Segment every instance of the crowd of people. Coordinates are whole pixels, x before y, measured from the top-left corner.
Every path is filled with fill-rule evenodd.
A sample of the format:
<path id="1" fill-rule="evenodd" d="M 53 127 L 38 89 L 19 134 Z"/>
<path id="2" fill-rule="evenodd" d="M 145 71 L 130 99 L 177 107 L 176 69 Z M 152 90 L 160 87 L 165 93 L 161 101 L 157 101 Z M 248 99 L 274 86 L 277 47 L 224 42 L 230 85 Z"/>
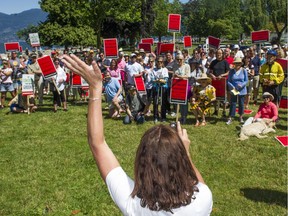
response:
<path id="1" fill-rule="evenodd" d="M 67 98 L 71 94 L 75 96 L 75 90 L 84 95 L 88 92 L 87 136 L 89 145 L 101 176 L 105 182 L 113 200 L 124 215 L 210 215 L 213 205 L 212 194 L 190 155 L 190 142 L 186 129 L 182 128 L 181 124 L 186 124 L 189 117 L 189 108 L 195 119 L 195 127 L 206 125 L 206 115 L 211 113 L 214 107 L 214 114 L 218 116 L 219 108 L 222 103 L 223 110 L 222 115 L 227 118 L 227 125 L 231 124 L 236 114 L 236 104 L 238 100 L 239 121 L 245 125 L 267 118 L 271 121 L 277 121 L 279 101 L 281 97 L 281 88 L 284 82 L 284 73 L 281 65 L 277 63 L 280 51 L 274 49 L 257 51 L 254 46 L 245 52 L 240 51 L 238 46 L 234 46 L 232 52 L 228 46 L 224 49 L 210 49 L 208 54 L 200 47 L 196 48 L 190 57 L 188 50 L 169 52 L 159 55 L 152 53 L 147 53 L 142 49 L 136 50 L 129 55 L 120 50 L 118 59 L 107 59 L 103 52 L 91 50 L 73 54 L 66 50 L 63 54 L 53 51 L 51 55 L 57 74 L 49 79 L 44 79 L 36 59 L 40 57 L 39 53 L 31 53 L 29 57 L 23 56 L 17 57 L 17 53 L 13 51 L 7 59 L 1 57 L 1 107 L 6 106 L 6 95 L 8 91 L 14 98 L 8 103 L 12 112 L 33 112 L 43 104 L 43 95 L 49 91 L 53 92 L 53 111 L 57 112 L 59 106 L 63 106 L 63 111 L 68 111 Z M 125 113 L 123 123 L 129 124 L 134 121 L 140 124 L 145 122 L 146 116 L 152 115 L 155 124 L 159 121 L 165 122 L 168 115 L 175 116 L 176 104 L 171 104 L 169 99 L 172 85 L 172 79 L 188 80 L 187 104 L 180 104 L 181 117 L 174 128 L 164 124 L 158 124 L 146 131 L 142 137 L 136 153 L 134 165 L 134 181 L 127 175 L 105 140 L 102 107 L 103 95 L 108 106 L 110 118 L 120 118 Z M 21 94 L 21 78 L 24 73 L 34 74 L 35 88 L 35 94 L 26 97 Z M 259 101 L 259 87 L 264 92 L 262 96 L 263 100 L 256 115 L 244 121 L 243 117 L 244 109 L 253 104 L 257 105 Z M 88 84 L 88 88 L 72 88 L 72 71 L 85 79 Z M 213 85 L 213 81 L 226 80 L 221 88 L 227 90 L 223 102 L 217 98 L 217 90 Z M 145 84 L 145 92 L 138 92 L 135 83 L 135 78 L 142 78 Z M 229 115 L 226 116 L 226 109 L 229 105 Z"/>
<path id="2" fill-rule="evenodd" d="M 259 88 L 262 88 L 262 92 L 268 92 L 273 95 L 273 101 L 278 107 L 281 96 L 282 86 L 284 82 L 284 71 L 276 59 L 287 58 L 287 51 L 277 47 L 269 50 L 264 48 L 260 50 L 253 46 L 246 50 L 240 50 L 237 44 L 230 49 L 229 45 L 224 49 L 210 49 L 207 54 L 201 46 L 193 50 L 190 57 L 188 49 L 182 50 L 177 46 L 174 52 L 168 52 L 156 55 L 157 51 L 148 53 L 143 49 L 135 50 L 130 54 L 124 53 L 120 48 L 118 58 L 112 59 L 106 58 L 104 51 L 90 49 L 75 53 L 81 60 L 91 67 L 94 60 L 103 75 L 103 90 L 111 118 L 123 118 L 123 122 L 127 124 L 132 122 L 143 123 L 151 114 L 155 123 L 159 121 L 163 122 L 167 121 L 167 115 L 175 116 L 176 104 L 170 104 L 171 80 L 176 79 L 188 80 L 187 104 L 180 105 L 181 123 L 185 125 L 190 113 L 195 119 L 195 126 L 206 126 L 205 115 L 212 114 L 218 116 L 220 106 L 222 106 L 222 115 L 227 121 L 227 125 L 231 124 L 236 114 L 236 104 L 238 100 L 239 123 L 244 123 L 243 115 L 245 110 L 259 102 Z M 58 51 L 53 49 L 51 56 L 58 74 L 49 79 L 44 79 L 36 59 L 43 56 L 43 53 L 37 52 L 27 53 L 19 56 L 14 50 L 11 55 L 0 59 L 1 69 L 1 109 L 5 106 L 6 96 L 8 91 L 14 99 L 21 91 L 21 80 L 22 74 L 34 74 L 35 90 L 35 104 L 33 111 L 43 104 L 43 95 L 53 92 L 53 111 L 57 113 L 58 107 L 63 106 L 63 111 L 68 111 L 67 104 L 68 97 L 72 96 L 74 101 L 77 94 L 86 99 L 88 89 L 72 86 L 72 75 L 70 70 L 61 60 L 64 54 L 72 54 L 71 50 Z M 225 98 L 217 98 L 217 90 L 213 85 L 213 81 L 226 79 L 226 84 L 220 87 L 226 90 Z M 138 92 L 134 82 L 136 77 L 142 77 L 145 83 L 146 93 Z M 229 107 L 229 114 L 225 115 L 227 107 Z M 27 107 L 22 107 L 21 111 L 25 111 Z M 12 112 L 18 112 L 15 109 L 11 109 Z"/>

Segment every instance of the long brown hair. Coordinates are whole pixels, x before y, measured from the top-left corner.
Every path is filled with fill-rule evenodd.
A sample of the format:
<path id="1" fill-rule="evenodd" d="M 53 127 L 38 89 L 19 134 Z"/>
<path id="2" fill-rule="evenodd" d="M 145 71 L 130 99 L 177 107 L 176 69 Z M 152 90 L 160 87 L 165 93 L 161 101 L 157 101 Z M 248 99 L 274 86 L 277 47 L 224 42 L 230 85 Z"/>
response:
<path id="1" fill-rule="evenodd" d="M 142 207 L 147 207 L 151 210 L 156 211 L 162 210 L 172 212 L 173 209 L 190 204 L 192 199 L 194 199 L 194 192 L 199 190 L 195 185 L 199 183 L 181 139 L 175 130 L 168 126 L 162 125 L 157 125 L 146 131 L 142 138 L 136 154 L 134 171 L 135 185 L 131 195 L 133 198 L 136 196 L 141 199 L 140 203 Z"/>

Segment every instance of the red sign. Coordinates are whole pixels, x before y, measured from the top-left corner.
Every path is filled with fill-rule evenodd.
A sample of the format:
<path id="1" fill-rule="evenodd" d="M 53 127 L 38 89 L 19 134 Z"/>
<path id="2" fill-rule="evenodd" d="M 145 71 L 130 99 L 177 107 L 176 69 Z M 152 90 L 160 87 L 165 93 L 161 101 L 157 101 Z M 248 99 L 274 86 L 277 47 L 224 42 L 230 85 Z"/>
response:
<path id="1" fill-rule="evenodd" d="M 104 51 L 106 58 L 118 58 L 118 43 L 116 38 L 111 38 L 113 39 L 103 39 L 104 45 Z"/>
<path id="2" fill-rule="evenodd" d="M 220 42 L 221 40 L 218 38 L 212 36 L 208 36 L 208 41 L 209 47 L 211 47 L 217 49 L 219 48 Z"/>
<path id="3" fill-rule="evenodd" d="M 192 48 L 192 37 L 190 36 L 184 36 L 183 39 L 184 47 L 185 49 Z"/>
<path id="4" fill-rule="evenodd" d="M 44 77 L 46 79 L 47 79 L 57 74 L 56 69 L 51 57 L 49 56 L 43 56 L 45 57 L 38 58 L 37 61 Z"/>
<path id="5" fill-rule="evenodd" d="M 257 31 L 251 32 L 251 37 L 252 43 L 257 43 L 266 42 L 270 41 L 270 32 L 267 30 L 263 30 L 261 31 Z"/>
<path id="6" fill-rule="evenodd" d="M 182 79 L 174 78 L 173 77 L 172 82 L 170 97 L 170 103 L 179 104 L 181 104 L 186 105 L 187 103 L 188 85 L 188 80 Z"/>
<path id="7" fill-rule="evenodd" d="M 224 78 L 220 79 L 212 80 L 211 86 L 212 85 L 216 90 L 216 98 L 220 100 L 225 100 L 226 98 L 226 80 L 227 79 Z"/>
<path id="8" fill-rule="evenodd" d="M 283 147 L 288 147 L 288 136 L 277 136 L 275 137 L 277 141 L 281 143 L 281 145 L 285 146 Z"/>
<path id="9" fill-rule="evenodd" d="M 174 44 L 172 43 L 164 43 L 166 44 L 162 44 L 160 45 L 159 54 L 167 53 L 168 52 L 173 53 L 174 51 Z"/>
<path id="10" fill-rule="evenodd" d="M 151 53 L 152 49 L 151 51 L 151 44 L 147 43 L 139 43 L 138 47 L 139 49 L 143 48 L 145 52 L 150 53 Z"/>
<path id="11" fill-rule="evenodd" d="M 80 75 L 73 73 L 72 74 L 72 88 L 76 88 L 81 87 L 82 84 L 81 77 Z"/>
<path id="12" fill-rule="evenodd" d="M 276 59 L 276 62 L 280 64 L 281 65 L 284 72 L 284 74 L 286 70 L 287 72 L 288 60 L 286 59 L 280 58 L 282 59 Z"/>
<path id="13" fill-rule="evenodd" d="M 142 40 L 141 38 L 141 43 L 148 43 L 152 45 L 154 44 L 154 39 L 152 38 L 143 38 Z"/>
<path id="14" fill-rule="evenodd" d="M 146 94 L 146 90 L 143 78 L 141 77 L 143 76 L 138 76 L 140 77 L 134 77 L 134 80 L 136 88 L 139 94 Z"/>
<path id="15" fill-rule="evenodd" d="M 168 32 L 176 32 L 180 33 L 181 25 L 181 15 L 179 14 L 169 14 L 168 17 Z"/>
<path id="16" fill-rule="evenodd" d="M 9 43 L 4 43 L 5 48 L 6 52 L 9 51 L 17 51 L 15 50 L 19 51 L 20 49 L 20 47 L 19 42 L 11 42 Z"/>
<path id="17" fill-rule="evenodd" d="M 288 96 L 284 96 L 282 95 L 280 100 L 279 107 L 280 108 L 284 109 L 288 109 Z"/>

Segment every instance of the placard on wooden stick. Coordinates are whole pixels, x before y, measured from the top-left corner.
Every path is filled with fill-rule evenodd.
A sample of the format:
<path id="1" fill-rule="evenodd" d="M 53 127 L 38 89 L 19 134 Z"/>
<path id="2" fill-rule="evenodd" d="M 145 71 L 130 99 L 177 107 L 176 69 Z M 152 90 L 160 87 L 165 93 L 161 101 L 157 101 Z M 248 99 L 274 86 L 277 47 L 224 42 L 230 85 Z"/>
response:
<path id="1" fill-rule="evenodd" d="M 188 85 L 188 80 L 183 79 L 173 78 L 172 81 L 170 96 L 170 103 L 175 104 L 179 104 L 186 105 L 187 103 Z"/>
<path id="2" fill-rule="evenodd" d="M 140 77 L 134 77 L 135 86 L 138 92 L 138 93 L 143 95 L 146 94 L 146 90 L 144 81 L 142 77 L 143 76 L 138 76 Z"/>
<path id="3" fill-rule="evenodd" d="M 104 45 L 104 53 L 107 59 L 108 58 L 118 58 L 118 45 L 117 38 L 112 38 L 110 39 L 103 39 Z"/>
<path id="4" fill-rule="evenodd" d="M 260 30 L 262 31 L 257 31 L 251 32 L 251 37 L 252 43 L 259 43 L 266 42 L 270 41 L 270 31 L 266 30 Z"/>
<path id="5" fill-rule="evenodd" d="M 37 61 L 44 77 L 46 79 L 48 79 L 57 74 L 55 65 L 54 64 L 51 57 L 49 56 L 43 56 L 45 57 L 38 58 Z"/>
<path id="6" fill-rule="evenodd" d="M 181 25 L 181 15 L 179 14 L 169 14 L 168 17 L 168 32 L 171 32 L 180 33 Z"/>
<path id="7" fill-rule="evenodd" d="M 166 44 L 162 43 L 164 44 L 160 44 L 159 55 L 162 54 L 164 54 L 168 52 L 173 53 L 174 51 L 174 44 L 172 43 L 164 43 Z"/>
<path id="8" fill-rule="evenodd" d="M 220 45 L 221 40 L 218 38 L 212 36 L 208 36 L 208 41 L 209 47 L 216 49 L 218 49 Z"/>
<path id="9" fill-rule="evenodd" d="M 143 38 L 142 40 L 141 38 L 141 43 L 148 43 L 152 45 L 154 44 L 154 39 L 152 38 Z"/>
<path id="10" fill-rule="evenodd" d="M 184 48 L 187 49 L 192 48 L 192 37 L 190 36 L 184 36 L 183 38 Z"/>
<path id="11" fill-rule="evenodd" d="M 19 42 L 10 42 L 8 43 L 4 43 L 5 50 L 6 52 L 11 51 L 19 51 L 20 49 L 20 47 Z"/>
<path id="12" fill-rule="evenodd" d="M 30 33 L 29 35 L 30 43 L 32 47 L 39 47 L 40 45 L 40 41 L 38 33 Z"/>
<path id="13" fill-rule="evenodd" d="M 22 95 L 25 96 L 30 95 L 34 95 L 35 84 L 34 83 L 34 74 L 23 74 L 22 77 Z"/>
<path id="14" fill-rule="evenodd" d="M 150 53 L 151 53 L 152 49 L 151 48 L 151 44 L 149 43 L 139 43 L 138 48 L 141 49 L 141 48 L 144 49 L 145 52 Z"/>

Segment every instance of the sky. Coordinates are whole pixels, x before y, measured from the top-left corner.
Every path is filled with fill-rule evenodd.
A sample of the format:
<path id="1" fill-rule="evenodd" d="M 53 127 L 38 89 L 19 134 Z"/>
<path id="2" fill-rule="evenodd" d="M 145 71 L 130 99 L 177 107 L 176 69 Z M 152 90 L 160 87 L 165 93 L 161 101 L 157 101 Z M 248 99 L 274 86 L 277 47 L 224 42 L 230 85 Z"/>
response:
<path id="1" fill-rule="evenodd" d="M 38 3 L 39 0 L 0 0 L 1 4 L 0 11 L 2 13 L 9 14 L 20 13 L 20 12 L 34 8 L 40 8 L 39 4 Z"/>
<path id="2" fill-rule="evenodd" d="M 40 8 L 40 7 L 38 3 L 39 0 L 0 0 L 1 4 L 0 11 L 2 13 L 9 14 L 20 13 L 20 12 L 34 8 Z M 181 0 L 181 2 L 185 3 L 189 1 L 187 0 Z"/>

